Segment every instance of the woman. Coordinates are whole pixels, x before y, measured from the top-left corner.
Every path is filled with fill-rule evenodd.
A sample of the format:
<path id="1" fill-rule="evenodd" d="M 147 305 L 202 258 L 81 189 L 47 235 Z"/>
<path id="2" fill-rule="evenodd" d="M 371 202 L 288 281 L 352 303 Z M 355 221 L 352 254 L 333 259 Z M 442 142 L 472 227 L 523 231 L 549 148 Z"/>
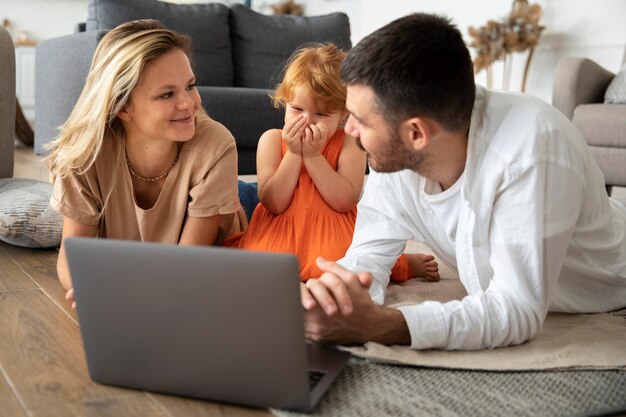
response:
<path id="1" fill-rule="evenodd" d="M 139 20 L 120 25 L 105 35 L 96 50 L 85 86 L 74 109 L 51 146 L 50 169 L 55 180 L 51 206 L 64 215 L 63 240 L 71 236 L 98 237 L 196 245 L 218 245 L 225 236 L 246 226 L 245 214 L 237 198 L 237 157 L 234 139 L 225 127 L 209 118 L 202 108 L 189 58 L 190 38 L 167 29 L 155 20 Z M 68 292 L 66 299 L 73 301 L 71 279 L 62 243 L 57 265 L 59 279 Z"/>

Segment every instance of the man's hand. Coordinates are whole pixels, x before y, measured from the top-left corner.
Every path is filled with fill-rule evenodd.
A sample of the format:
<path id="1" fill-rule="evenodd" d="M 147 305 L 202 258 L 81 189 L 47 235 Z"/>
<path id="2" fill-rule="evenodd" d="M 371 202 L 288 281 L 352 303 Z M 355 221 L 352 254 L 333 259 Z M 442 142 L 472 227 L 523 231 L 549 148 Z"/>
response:
<path id="1" fill-rule="evenodd" d="M 371 299 L 368 289 L 372 282 L 371 274 L 367 273 L 356 274 L 333 262 L 318 258 L 317 264 L 324 273 L 319 279 L 311 279 L 301 286 L 301 293 L 302 303 L 305 309 L 304 325 L 306 337 L 311 340 L 321 342 L 328 342 L 338 344 L 360 344 L 370 341 L 374 341 L 385 344 L 410 343 L 410 335 L 403 316 L 399 311 L 378 306 Z"/>

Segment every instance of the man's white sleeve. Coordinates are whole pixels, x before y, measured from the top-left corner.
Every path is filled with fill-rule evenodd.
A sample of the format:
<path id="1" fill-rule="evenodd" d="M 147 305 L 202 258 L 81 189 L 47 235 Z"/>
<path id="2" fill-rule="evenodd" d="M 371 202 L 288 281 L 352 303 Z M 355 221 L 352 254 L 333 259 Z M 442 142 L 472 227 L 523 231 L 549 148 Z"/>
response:
<path id="1" fill-rule="evenodd" d="M 389 179 L 396 177 L 395 175 L 384 178 L 385 174 L 380 174 L 371 170 L 361 199 L 358 205 L 356 225 L 352 243 L 344 258 L 337 262 L 344 267 L 354 272 L 370 272 L 374 279 L 370 292 L 373 301 L 378 304 L 383 304 L 391 270 L 398 258 L 404 251 L 407 240 L 412 239 L 413 235 L 407 226 L 398 220 L 401 211 L 402 191 L 394 188 Z"/>

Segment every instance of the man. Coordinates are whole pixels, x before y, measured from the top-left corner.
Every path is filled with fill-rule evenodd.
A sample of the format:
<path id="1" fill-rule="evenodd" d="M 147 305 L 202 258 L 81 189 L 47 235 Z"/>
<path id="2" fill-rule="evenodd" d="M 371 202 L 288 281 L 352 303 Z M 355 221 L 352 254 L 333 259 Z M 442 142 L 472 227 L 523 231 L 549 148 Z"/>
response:
<path id="1" fill-rule="evenodd" d="M 348 88 L 347 105 L 350 115 L 345 130 L 359 139 L 372 169 L 359 207 L 354 238 L 347 255 L 337 263 L 317 260 L 324 273 L 319 280 L 310 280 L 301 287 L 307 335 L 312 340 L 345 344 L 373 341 L 385 344 L 406 344 L 415 349 L 479 349 L 523 343 L 538 334 L 548 311 L 581 312 L 605 312 L 626 306 L 626 207 L 607 197 L 602 175 L 579 132 L 561 113 L 541 101 L 524 95 L 493 92 L 475 86 L 471 58 L 459 31 L 446 18 L 417 13 L 394 21 L 361 41 L 348 55 L 340 72 Z M 382 307 L 391 265 L 404 250 L 407 239 L 425 242 L 443 262 L 457 269 L 468 294 L 463 300 L 445 303 L 429 302 L 393 309 Z"/>

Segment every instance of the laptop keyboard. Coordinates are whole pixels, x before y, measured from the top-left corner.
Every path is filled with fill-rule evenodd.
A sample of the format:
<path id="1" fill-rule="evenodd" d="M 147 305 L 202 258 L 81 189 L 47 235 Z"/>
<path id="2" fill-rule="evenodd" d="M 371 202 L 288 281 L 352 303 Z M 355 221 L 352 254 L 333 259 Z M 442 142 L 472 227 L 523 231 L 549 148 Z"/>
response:
<path id="1" fill-rule="evenodd" d="M 325 371 L 314 370 L 310 370 L 308 371 L 309 375 L 309 390 L 313 390 L 314 388 L 317 384 L 323 377 L 326 373 Z"/>

